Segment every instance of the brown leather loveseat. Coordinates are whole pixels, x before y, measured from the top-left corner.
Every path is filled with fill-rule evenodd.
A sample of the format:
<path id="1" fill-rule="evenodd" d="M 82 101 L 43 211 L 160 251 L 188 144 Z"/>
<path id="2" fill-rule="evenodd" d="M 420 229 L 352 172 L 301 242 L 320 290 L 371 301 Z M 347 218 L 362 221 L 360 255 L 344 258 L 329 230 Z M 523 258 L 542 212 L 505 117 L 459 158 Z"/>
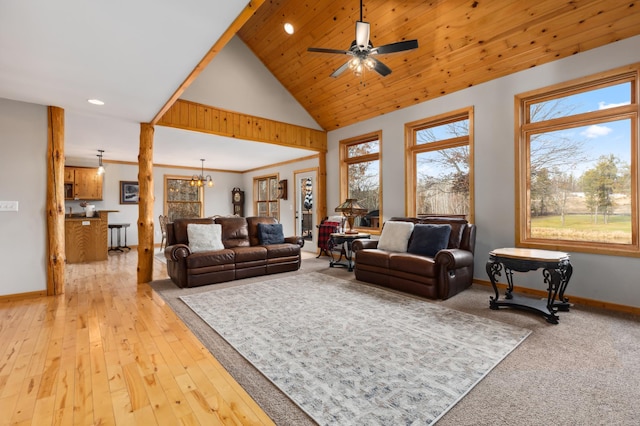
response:
<path id="1" fill-rule="evenodd" d="M 276 219 L 269 217 L 218 217 L 210 218 L 178 219 L 167 224 L 167 246 L 164 253 L 167 261 L 167 271 L 174 283 L 180 287 L 194 287 L 261 275 L 298 270 L 301 264 L 300 248 L 305 243 L 301 237 L 285 237 L 275 243 L 261 244 L 262 230 L 266 228 L 261 224 L 278 226 Z M 224 246 L 217 249 L 194 252 L 190 246 L 188 228 L 190 224 L 204 225 L 217 224 L 221 226 L 221 242 Z"/>
<path id="2" fill-rule="evenodd" d="M 473 277 L 476 227 L 462 218 L 433 217 L 423 218 L 397 217 L 389 221 L 411 222 L 415 225 L 433 225 L 440 228 L 450 226 L 448 241 L 442 241 L 446 248 L 441 249 L 431 256 L 403 251 L 391 251 L 378 249 L 378 240 L 357 239 L 352 246 L 355 253 L 355 276 L 358 280 L 368 282 L 433 299 L 446 299 L 462 291 L 471 285 Z M 408 241 L 407 247 L 416 247 L 425 242 L 413 241 L 416 234 L 427 235 L 414 228 Z"/>

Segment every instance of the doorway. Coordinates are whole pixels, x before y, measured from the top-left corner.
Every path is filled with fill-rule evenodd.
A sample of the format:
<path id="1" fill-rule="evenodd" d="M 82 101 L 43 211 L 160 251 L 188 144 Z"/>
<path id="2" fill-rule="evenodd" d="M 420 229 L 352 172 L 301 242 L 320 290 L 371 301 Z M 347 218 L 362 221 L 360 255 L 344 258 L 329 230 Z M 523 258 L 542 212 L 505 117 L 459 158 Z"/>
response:
<path id="1" fill-rule="evenodd" d="M 294 171 L 295 190 L 294 194 L 295 198 L 294 202 L 295 210 L 295 223 L 296 235 L 301 235 L 306 242 L 302 250 L 316 253 L 317 249 L 316 244 L 316 198 L 316 190 L 317 168 L 313 169 Z"/>

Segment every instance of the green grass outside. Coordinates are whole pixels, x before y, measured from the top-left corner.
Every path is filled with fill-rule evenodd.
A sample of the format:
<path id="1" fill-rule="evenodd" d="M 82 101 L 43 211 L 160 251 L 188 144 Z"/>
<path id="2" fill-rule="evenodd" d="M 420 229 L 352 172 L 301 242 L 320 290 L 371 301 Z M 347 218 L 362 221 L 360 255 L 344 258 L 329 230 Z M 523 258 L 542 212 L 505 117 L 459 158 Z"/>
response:
<path id="1" fill-rule="evenodd" d="M 597 223 L 593 223 L 593 216 L 589 215 L 565 215 L 565 223 L 562 227 L 561 216 L 545 216 L 532 218 L 531 223 L 532 227 L 551 228 L 568 228 L 578 230 L 587 230 L 611 232 L 619 231 L 620 232 L 631 232 L 631 217 L 622 215 L 610 216 L 607 218 L 607 222 L 605 225 L 603 217 L 599 214 Z"/>
<path id="2" fill-rule="evenodd" d="M 598 216 L 598 222 L 594 224 L 592 215 L 565 215 L 565 225 L 562 227 L 561 216 L 550 216 L 536 217 L 531 219 L 531 236 L 535 238 L 545 238 L 583 241 L 606 242 L 627 243 L 631 243 L 631 217 L 623 215 L 609 216 L 605 225 L 602 215 Z"/>

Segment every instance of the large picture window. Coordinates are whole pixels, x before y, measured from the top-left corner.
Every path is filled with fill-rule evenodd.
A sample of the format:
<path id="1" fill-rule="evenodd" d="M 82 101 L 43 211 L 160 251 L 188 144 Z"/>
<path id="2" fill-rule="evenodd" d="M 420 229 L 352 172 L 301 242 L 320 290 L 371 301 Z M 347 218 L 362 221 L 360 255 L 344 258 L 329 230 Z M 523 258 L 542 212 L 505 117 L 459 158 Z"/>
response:
<path id="1" fill-rule="evenodd" d="M 565 84 L 520 95 L 516 97 L 517 112 L 517 184 L 519 208 L 517 218 L 517 243 L 522 246 L 615 254 L 639 254 L 638 238 L 638 104 L 636 96 L 638 80 L 638 65 Z"/>
<path id="2" fill-rule="evenodd" d="M 367 210 L 366 214 L 355 219 L 354 228 L 364 231 L 379 231 L 381 225 L 380 221 L 381 215 L 381 172 L 380 168 L 381 138 L 381 132 L 374 132 L 369 134 L 341 141 L 340 146 L 341 182 L 340 193 L 342 202 L 349 198 L 357 199 L 359 205 Z"/>
<path id="3" fill-rule="evenodd" d="M 278 175 L 255 177 L 254 180 L 254 194 L 255 214 L 258 216 L 268 216 L 273 217 L 279 220 L 278 180 Z"/>
<path id="4" fill-rule="evenodd" d="M 473 223 L 473 107 L 460 110 L 406 124 L 406 168 L 408 188 L 406 199 L 407 203 L 406 210 L 408 215 L 413 216 L 439 215 L 444 216 L 463 216 Z"/>

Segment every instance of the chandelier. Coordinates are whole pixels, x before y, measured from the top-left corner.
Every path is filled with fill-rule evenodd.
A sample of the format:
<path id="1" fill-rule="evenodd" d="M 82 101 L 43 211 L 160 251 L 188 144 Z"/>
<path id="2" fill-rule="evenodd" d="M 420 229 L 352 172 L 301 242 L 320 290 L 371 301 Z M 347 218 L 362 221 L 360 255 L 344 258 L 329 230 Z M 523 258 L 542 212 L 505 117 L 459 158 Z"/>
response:
<path id="1" fill-rule="evenodd" d="M 213 187 L 214 183 L 210 175 L 204 176 L 204 163 L 205 159 L 199 159 L 202 163 L 202 171 L 200 175 L 193 175 L 191 180 L 190 183 L 191 186 L 195 186 L 202 187 L 206 184 L 209 187 Z"/>
<path id="2" fill-rule="evenodd" d="M 105 169 L 103 165 L 103 154 L 104 150 L 98 150 L 99 154 L 97 154 L 99 161 L 98 167 L 97 174 L 100 175 L 105 173 Z"/>

